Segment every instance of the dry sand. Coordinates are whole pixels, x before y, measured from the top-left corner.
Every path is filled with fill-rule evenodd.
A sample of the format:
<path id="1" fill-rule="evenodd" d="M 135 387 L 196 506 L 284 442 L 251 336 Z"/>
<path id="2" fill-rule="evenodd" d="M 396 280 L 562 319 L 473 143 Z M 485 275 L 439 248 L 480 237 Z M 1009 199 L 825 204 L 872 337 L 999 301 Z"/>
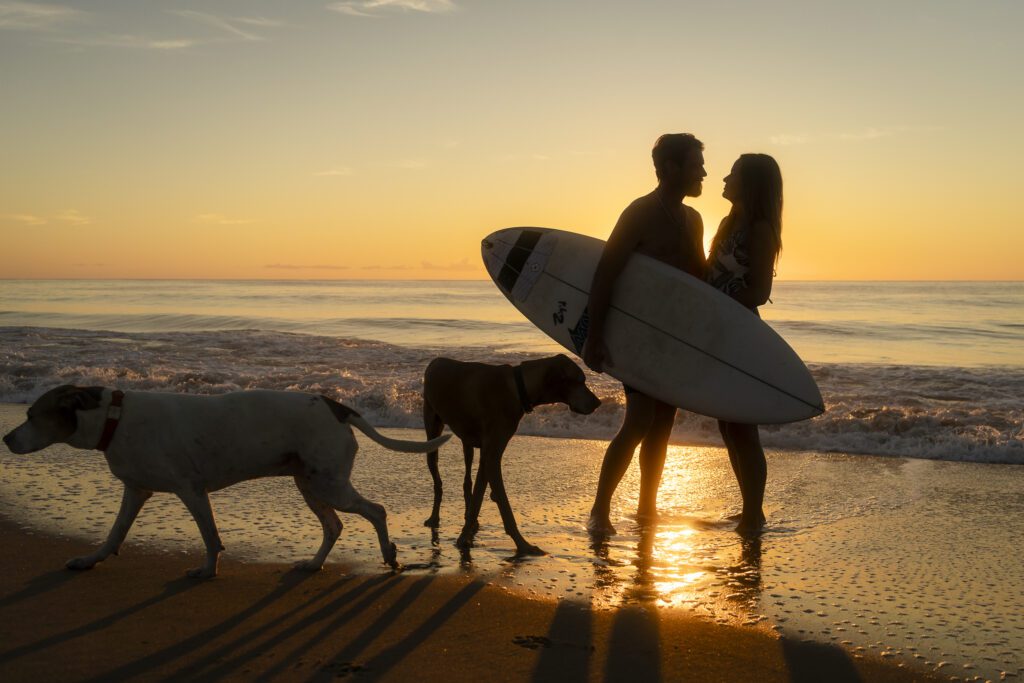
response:
<path id="1" fill-rule="evenodd" d="M 0 681 L 165 679 L 190 680 L 428 680 L 451 681 L 699 680 L 704 681 L 926 681 L 943 679 L 869 658 L 855 659 L 838 647 L 781 639 L 774 632 L 714 624 L 683 613 L 633 606 L 611 611 L 592 611 L 581 603 L 530 600 L 463 575 L 352 574 L 335 564 L 316 574 L 293 571 L 286 565 L 222 562 L 220 577 L 205 582 L 184 578 L 183 568 L 199 563 L 199 554 L 183 559 L 132 546 L 89 572 L 63 570 L 64 560 L 90 550 L 83 542 L 25 532 L 8 520 L 0 519 L 0 541 L 7 550 L 0 561 Z"/>

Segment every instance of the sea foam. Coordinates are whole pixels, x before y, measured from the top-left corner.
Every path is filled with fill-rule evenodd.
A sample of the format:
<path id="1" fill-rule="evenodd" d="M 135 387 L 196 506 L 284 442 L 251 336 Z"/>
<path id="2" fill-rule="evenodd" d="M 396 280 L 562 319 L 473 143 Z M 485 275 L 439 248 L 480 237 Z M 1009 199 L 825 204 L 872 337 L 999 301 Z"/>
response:
<path id="1" fill-rule="evenodd" d="M 27 403 L 58 384 L 101 385 L 126 389 L 211 394 L 258 388 L 322 393 L 347 404 L 381 427 L 420 427 L 422 371 L 433 357 L 444 355 L 465 360 L 511 364 L 543 354 L 508 351 L 504 346 L 416 347 L 330 336 L 251 330 L 200 332 L 125 333 L 30 327 L 0 327 L 0 402 Z M 963 461 L 1024 464 L 1024 369 L 1000 367 L 965 368 L 854 363 L 821 363 L 809 365 L 826 401 L 826 413 L 810 421 L 761 427 L 762 441 L 769 449 L 821 451 Z M 592 416 L 574 416 L 563 406 L 541 406 L 523 420 L 520 433 L 561 438 L 609 439 L 621 423 L 624 407 L 621 386 L 610 377 L 588 373 L 588 381 L 604 403 Z M 715 420 L 680 411 L 673 433 L 673 441 L 682 444 L 721 445 Z"/>

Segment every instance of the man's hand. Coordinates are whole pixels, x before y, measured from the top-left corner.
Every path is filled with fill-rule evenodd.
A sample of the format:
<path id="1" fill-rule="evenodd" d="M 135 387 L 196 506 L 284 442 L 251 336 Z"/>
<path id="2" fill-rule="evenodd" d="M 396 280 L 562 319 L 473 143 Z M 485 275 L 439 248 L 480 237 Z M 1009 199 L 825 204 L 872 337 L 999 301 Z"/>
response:
<path id="1" fill-rule="evenodd" d="M 604 367 L 614 367 L 608 348 L 602 337 L 595 335 L 590 335 L 585 343 L 583 351 L 583 359 L 588 368 L 596 372 L 600 373 L 604 372 Z"/>

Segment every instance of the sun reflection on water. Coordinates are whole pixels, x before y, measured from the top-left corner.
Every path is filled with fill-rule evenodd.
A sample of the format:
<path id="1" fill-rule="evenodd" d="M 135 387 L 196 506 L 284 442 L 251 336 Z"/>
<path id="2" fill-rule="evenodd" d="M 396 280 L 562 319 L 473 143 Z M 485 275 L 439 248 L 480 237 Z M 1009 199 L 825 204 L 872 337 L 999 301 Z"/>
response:
<path id="1" fill-rule="evenodd" d="M 624 481 L 619 506 L 618 534 L 607 540 L 592 540 L 594 578 L 590 599 L 597 608 L 613 608 L 632 603 L 647 603 L 663 607 L 683 607 L 719 620 L 737 623 L 757 623 L 764 619 L 760 612 L 761 572 L 761 543 L 759 539 L 745 539 L 733 532 L 736 522 L 727 515 L 738 501 L 721 495 L 723 491 L 729 493 L 731 472 L 727 468 L 706 466 L 710 454 L 699 448 L 672 446 L 669 450 L 664 476 L 659 493 L 660 517 L 656 520 L 641 520 L 622 512 L 636 508 L 638 482 Z"/>

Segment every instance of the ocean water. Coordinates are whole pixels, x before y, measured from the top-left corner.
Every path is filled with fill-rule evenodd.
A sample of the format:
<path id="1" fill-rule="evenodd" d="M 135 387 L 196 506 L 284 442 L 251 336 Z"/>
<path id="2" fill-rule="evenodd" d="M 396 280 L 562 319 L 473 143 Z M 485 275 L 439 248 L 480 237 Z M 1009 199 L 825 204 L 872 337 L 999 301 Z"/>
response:
<path id="1" fill-rule="evenodd" d="M 421 372 L 430 359 L 441 354 L 466 360 L 510 363 L 563 350 L 519 315 L 490 282 L 432 281 L 0 281 L 0 402 L 27 402 L 60 383 L 209 394 L 254 387 L 322 392 L 352 406 L 383 427 L 419 427 Z M 1024 462 L 1024 282 L 778 282 L 762 315 L 807 362 L 822 390 L 828 411 L 814 420 L 761 429 L 768 448 L 1000 463 Z M 588 418 L 571 416 L 564 407 L 542 407 L 524 420 L 520 433 L 543 436 L 607 439 L 622 421 L 621 387 L 607 376 L 588 375 L 604 406 Z M 672 437 L 677 444 L 720 444 L 713 420 L 681 412 Z"/>

